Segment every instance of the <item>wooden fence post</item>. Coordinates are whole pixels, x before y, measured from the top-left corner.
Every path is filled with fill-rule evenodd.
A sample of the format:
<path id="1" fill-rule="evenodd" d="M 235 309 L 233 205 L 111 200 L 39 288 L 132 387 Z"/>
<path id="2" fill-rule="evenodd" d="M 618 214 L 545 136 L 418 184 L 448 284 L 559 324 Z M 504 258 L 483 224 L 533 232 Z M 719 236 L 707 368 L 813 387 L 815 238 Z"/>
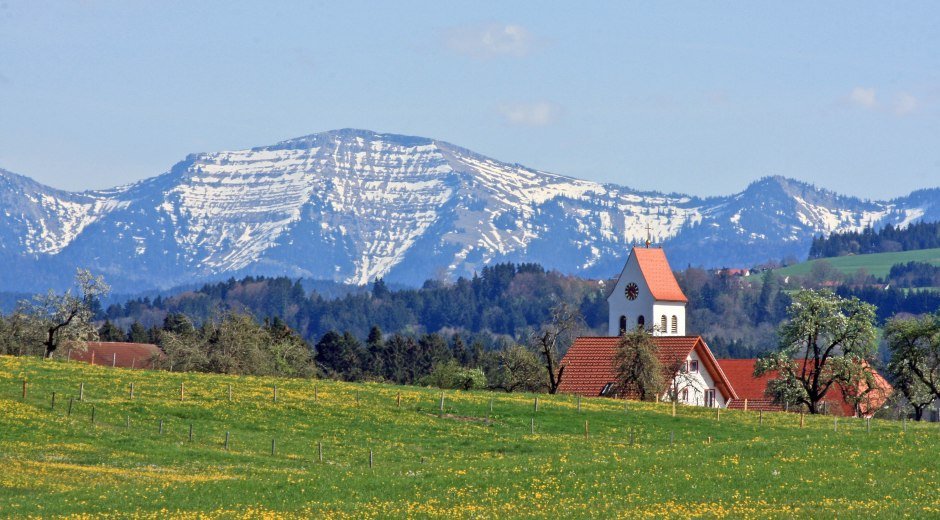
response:
<path id="1" fill-rule="evenodd" d="M 131 382 L 129 388 L 129 399 L 134 399 L 135 382 Z"/>
<path id="2" fill-rule="evenodd" d="M 126 415 L 125 426 L 127 428 L 131 427 L 130 426 L 130 419 L 129 415 Z"/>
<path id="3" fill-rule="evenodd" d="M 181 381 L 180 386 L 180 401 L 183 401 L 185 397 L 185 389 L 184 382 Z"/>
<path id="4" fill-rule="evenodd" d="M 193 442 L 193 425 L 194 424 L 190 423 L 189 428 L 189 433 L 188 438 L 189 442 Z"/>
<path id="5" fill-rule="evenodd" d="M 314 401 L 317 402 L 318 402 L 318 383 L 315 383 L 314 390 Z"/>
<path id="6" fill-rule="evenodd" d="M 52 392 L 51 403 L 51 410 L 55 410 L 55 401 L 56 393 L 54 392 Z"/>
<path id="7" fill-rule="evenodd" d="M 164 426 L 164 421 L 162 418 L 159 422 L 159 434 L 161 435 L 163 434 Z"/>
<path id="8" fill-rule="evenodd" d="M 112 353 L 112 367 L 113 369 L 116 365 L 116 353 Z"/>
<path id="9" fill-rule="evenodd" d="M 676 410 L 677 406 L 676 401 L 674 398 L 672 401 L 672 417 L 676 417 Z"/>
<path id="10" fill-rule="evenodd" d="M 369 454 L 369 468 L 372 469 L 374 464 L 373 453 L 373 451 L 370 447 Z"/>
<path id="11" fill-rule="evenodd" d="M 539 400 L 538 396 L 535 396 L 534 401 L 534 411 L 537 412 L 538 412 L 539 406 Z"/>
<path id="12" fill-rule="evenodd" d="M 720 423 L 720 412 L 721 408 L 719 407 L 720 408 L 716 408 L 716 421 L 719 421 Z"/>
<path id="13" fill-rule="evenodd" d="M 712 438 L 713 437 L 709 436 L 707 438 L 707 444 L 711 444 L 712 440 Z"/>
<path id="14" fill-rule="evenodd" d="M 72 411 L 73 403 L 74 398 L 70 397 L 69 399 L 69 403 L 68 407 L 67 416 L 71 417 L 70 416 Z"/>
<path id="15" fill-rule="evenodd" d="M 674 444 L 674 431 L 670 431 L 670 446 L 673 446 Z"/>
<path id="16" fill-rule="evenodd" d="M 577 410 L 580 414 L 581 410 L 581 397 L 580 393 L 577 397 Z"/>
<path id="17" fill-rule="evenodd" d="M 232 386 L 229 382 L 228 387 L 228 401 L 231 402 L 232 400 Z"/>
<path id="18" fill-rule="evenodd" d="M 838 418 L 836 417 L 834 417 L 834 432 L 837 432 L 838 430 Z"/>
<path id="19" fill-rule="evenodd" d="M 443 391 L 441 392 L 439 410 L 440 416 L 443 416 L 444 410 L 444 405 L 445 395 Z"/>
<path id="20" fill-rule="evenodd" d="M 22 399 L 25 401 L 27 397 L 27 390 L 28 384 L 27 380 L 24 379 L 22 382 Z"/>
<path id="21" fill-rule="evenodd" d="M 762 426 L 763 418 L 763 409 L 759 410 L 759 426 Z"/>
<path id="22" fill-rule="evenodd" d="M 804 413 L 802 410 L 800 413 L 800 428 L 803 428 L 804 426 Z"/>
<path id="23" fill-rule="evenodd" d="M 744 411 L 747 411 L 748 409 L 748 400 L 746 397 L 744 400 Z"/>
<path id="24" fill-rule="evenodd" d="M 871 419 L 872 418 L 868 417 L 866 419 L 866 433 L 870 433 L 871 429 L 870 428 L 871 423 Z"/>
<path id="25" fill-rule="evenodd" d="M 277 389 L 277 385 L 274 385 L 273 390 L 273 402 L 275 402 L 276 403 L 278 399 Z"/>
<path id="26" fill-rule="evenodd" d="M 489 412 L 491 413 L 493 412 L 493 408 L 494 400 L 491 396 L 489 403 Z"/>
<path id="27" fill-rule="evenodd" d="M 93 349 L 91 357 L 91 363 L 89 364 L 94 365 L 95 363 L 95 352 Z"/>
<path id="28" fill-rule="evenodd" d="M 323 457 L 322 442 L 318 442 L 317 444 L 318 448 L 318 459 L 321 464 L 323 461 Z"/>
<path id="29" fill-rule="evenodd" d="M 131 368 L 134 369 L 136 369 L 136 357 L 133 357 L 132 360 L 132 364 Z"/>
<path id="30" fill-rule="evenodd" d="M 91 415 L 91 422 L 94 426 L 95 422 L 96 409 L 94 405 L 92 406 Z"/>
<path id="31" fill-rule="evenodd" d="M 588 420 L 585 420 L 584 432 L 586 440 L 589 436 L 589 424 Z"/>
<path id="32" fill-rule="evenodd" d="M 396 404 L 397 408 L 401 408 L 401 393 L 400 390 L 397 394 L 396 400 Z"/>
<path id="33" fill-rule="evenodd" d="M 84 382 L 80 382 L 80 388 L 79 397 L 79 401 L 83 401 L 84 389 Z"/>
<path id="34" fill-rule="evenodd" d="M 356 405 L 359 406 L 360 404 L 360 392 L 357 388 L 356 393 Z"/>
<path id="35" fill-rule="evenodd" d="M 276 439 L 272 437 L 271 444 L 271 456 L 275 456 L 276 452 Z"/>
<path id="36" fill-rule="evenodd" d="M 630 431 L 629 441 L 629 445 L 632 446 L 633 446 L 635 441 L 635 436 L 634 431 L 632 428 Z"/>
<path id="37" fill-rule="evenodd" d="M 230 434 L 229 431 L 225 431 L 224 449 L 227 450 L 229 449 L 229 438 Z"/>
<path id="38" fill-rule="evenodd" d="M 534 418 L 530 418 L 530 434 L 534 434 L 535 433 L 534 426 Z"/>

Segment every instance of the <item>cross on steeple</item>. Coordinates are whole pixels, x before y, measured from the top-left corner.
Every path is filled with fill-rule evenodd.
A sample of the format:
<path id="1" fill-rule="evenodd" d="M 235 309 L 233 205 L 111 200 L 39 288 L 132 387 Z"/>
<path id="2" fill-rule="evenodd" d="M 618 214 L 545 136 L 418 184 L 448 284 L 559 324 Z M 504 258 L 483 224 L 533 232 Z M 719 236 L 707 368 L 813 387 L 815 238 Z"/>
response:
<path id="1" fill-rule="evenodd" d="M 647 223 L 646 228 L 647 231 L 646 248 L 650 248 L 651 242 L 651 228 L 649 223 Z"/>

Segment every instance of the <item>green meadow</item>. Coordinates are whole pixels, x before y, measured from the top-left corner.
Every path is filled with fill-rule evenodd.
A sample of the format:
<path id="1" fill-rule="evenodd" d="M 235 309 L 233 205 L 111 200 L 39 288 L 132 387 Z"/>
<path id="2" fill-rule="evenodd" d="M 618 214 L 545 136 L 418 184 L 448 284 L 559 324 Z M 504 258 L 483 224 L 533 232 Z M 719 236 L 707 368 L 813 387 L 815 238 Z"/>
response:
<path id="1" fill-rule="evenodd" d="M 796 275 L 801 276 L 809 274 L 814 264 L 820 262 L 826 262 L 836 269 L 845 274 L 853 274 L 864 268 L 869 274 L 879 277 L 883 277 L 887 275 L 893 265 L 915 261 L 928 263 L 940 266 L 940 248 L 937 249 L 915 250 L 910 251 L 846 256 L 811 260 L 776 270 L 774 271 L 781 276 L 789 276 Z"/>
<path id="2" fill-rule="evenodd" d="M 431 389 L 374 384 L 140 371 L 0 356 L 0 517 L 211 518 L 470 518 L 751 517 L 939 517 L 940 425 L 808 416 L 801 428 L 799 414 L 709 410 L 665 404 L 541 395 L 536 395 L 446 391 Z"/>

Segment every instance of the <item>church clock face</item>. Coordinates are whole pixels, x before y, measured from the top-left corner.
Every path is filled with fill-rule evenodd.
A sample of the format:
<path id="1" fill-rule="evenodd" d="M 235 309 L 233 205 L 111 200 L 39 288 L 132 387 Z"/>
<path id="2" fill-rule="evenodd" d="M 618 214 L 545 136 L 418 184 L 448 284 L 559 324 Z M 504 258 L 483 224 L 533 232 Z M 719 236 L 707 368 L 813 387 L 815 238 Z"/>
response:
<path id="1" fill-rule="evenodd" d="M 628 300 L 634 300 L 638 297 L 639 289 L 636 283 L 630 282 L 625 288 L 625 294 Z"/>

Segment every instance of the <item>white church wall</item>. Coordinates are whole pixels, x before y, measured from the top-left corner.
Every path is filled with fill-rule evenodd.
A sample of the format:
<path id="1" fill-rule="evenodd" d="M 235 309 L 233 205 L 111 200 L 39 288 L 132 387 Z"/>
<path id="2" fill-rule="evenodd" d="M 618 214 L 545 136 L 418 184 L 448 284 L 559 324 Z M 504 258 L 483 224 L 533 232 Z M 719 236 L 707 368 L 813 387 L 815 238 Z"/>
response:
<path id="1" fill-rule="evenodd" d="M 686 333 L 686 328 L 685 303 L 679 302 L 661 302 L 654 303 L 652 312 L 655 318 L 656 331 L 654 329 L 654 335 L 667 336 L 684 336 Z M 672 317 L 676 316 L 677 326 L 677 332 L 672 333 Z M 666 315 L 666 330 L 660 330 L 661 326 L 661 317 Z"/>
<path id="2" fill-rule="evenodd" d="M 637 260 L 631 255 L 622 272 L 612 292 L 608 297 L 609 311 L 609 336 L 620 336 L 620 317 L 626 315 L 628 330 L 634 329 L 637 325 L 638 317 L 642 315 L 645 319 L 645 326 L 649 327 L 655 325 L 652 313 L 654 301 L 640 269 Z M 638 297 L 634 300 L 629 300 L 626 295 L 625 290 L 630 282 L 636 283 L 639 288 Z"/>

